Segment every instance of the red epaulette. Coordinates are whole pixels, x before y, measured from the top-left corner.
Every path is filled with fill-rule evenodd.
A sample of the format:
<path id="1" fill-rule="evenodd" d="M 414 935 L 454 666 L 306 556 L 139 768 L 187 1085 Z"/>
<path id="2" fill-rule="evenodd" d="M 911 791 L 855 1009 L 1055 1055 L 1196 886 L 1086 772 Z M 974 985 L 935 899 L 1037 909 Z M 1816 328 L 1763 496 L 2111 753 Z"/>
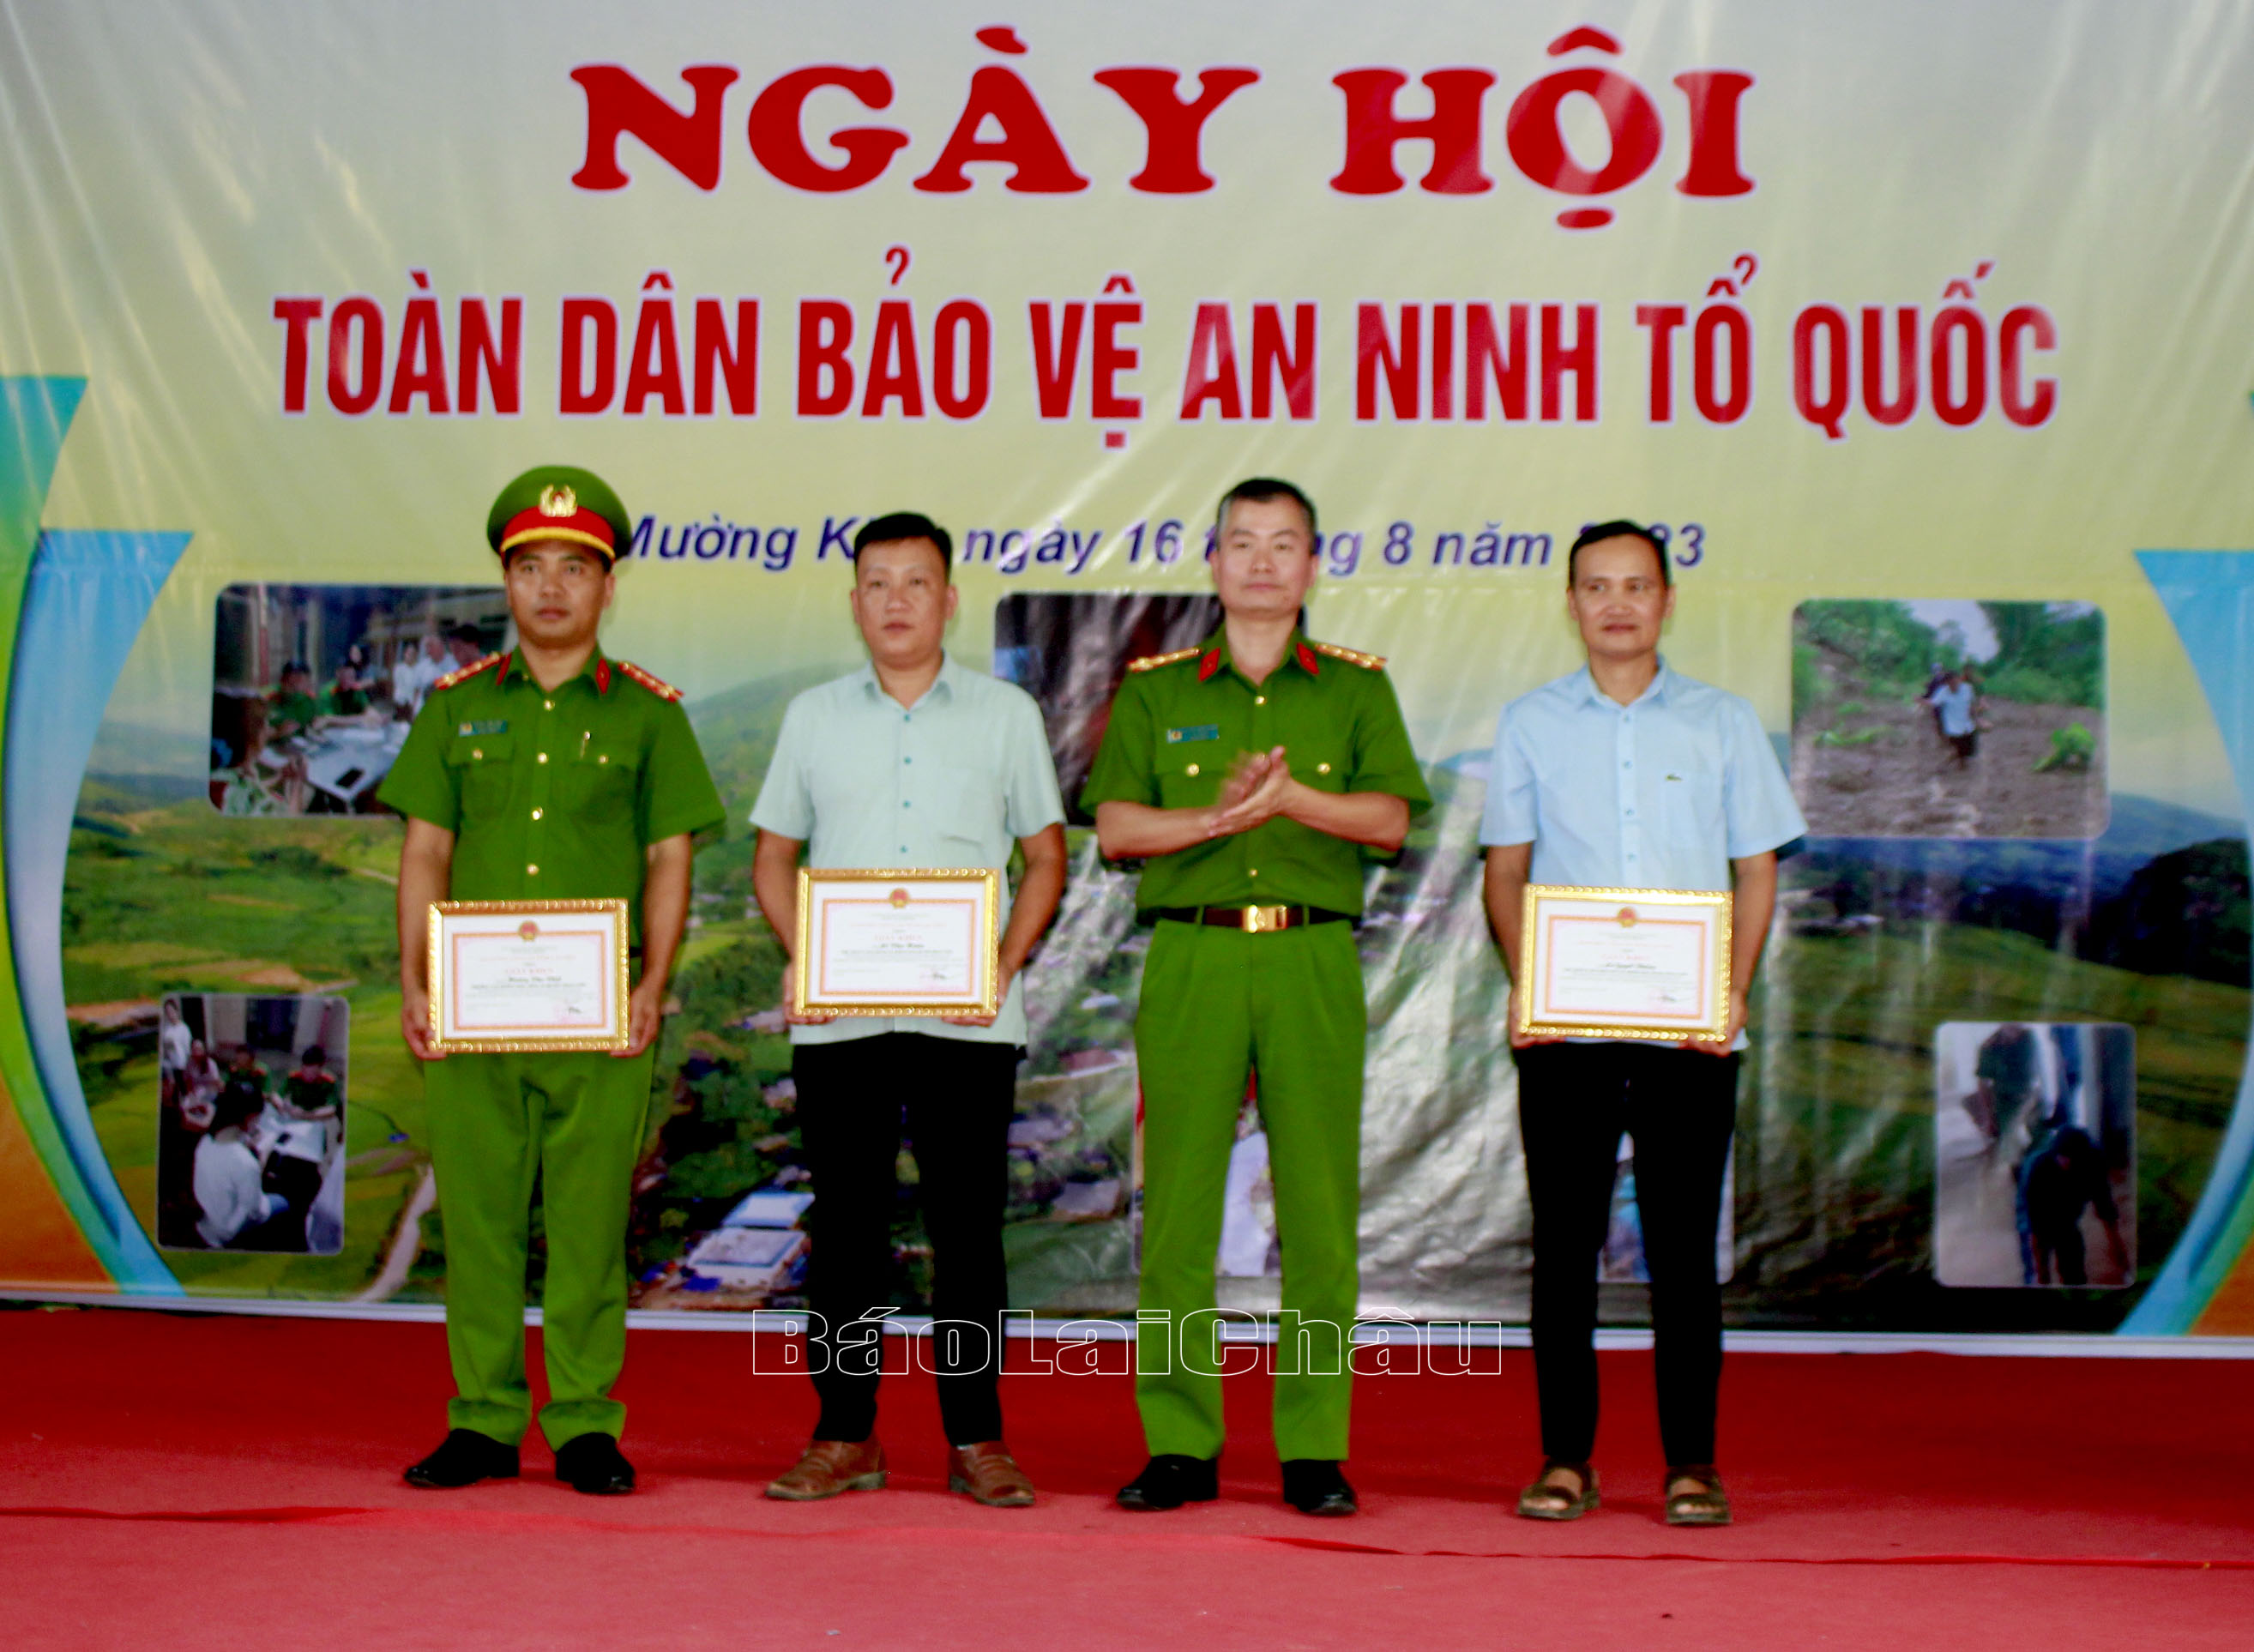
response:
<path id="1" fill-rule="evenodd" d="M 682 698 L 682 691 L 627 661 L 620 660 L 614 662 L 620 672 L 650 692 L 663 699 L 677 702 Z"/>
<path id="2" fill-rule="evenodd" d="M 431 691 L 445 690 L 462 684 L 491 668 L 505 664 L 509 656 L 506 652 L 490 654 L 473 662 L 447 674 L 430 684 Z"/>

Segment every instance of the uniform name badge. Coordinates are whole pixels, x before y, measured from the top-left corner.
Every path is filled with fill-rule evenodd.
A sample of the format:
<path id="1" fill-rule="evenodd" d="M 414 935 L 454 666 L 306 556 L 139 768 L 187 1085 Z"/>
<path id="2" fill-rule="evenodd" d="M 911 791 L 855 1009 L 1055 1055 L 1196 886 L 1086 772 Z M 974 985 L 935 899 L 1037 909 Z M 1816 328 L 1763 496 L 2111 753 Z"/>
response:
<path id="1" fill-rule="evenodd" d="M 1522 960 L 1512 999 L 1516 1030 L 1533 1035 L 1655 1040 L 1719 1039 L 1727 1032 L 1731 1001 L 1732 898 L 1729 892 L 1530 886 L 1525 889 Z"/>
<path id="2" fill-rule="evenodd" d="M 432 1039 L 435 1047 L 450 1054 L 620 1050 L 629 1046 L 628 904 L 623 899 L 433 902 L 428 926 Z"/>
<path id="3" fill-rule="evenodd" d="M 999 873 L 990 869 L 843 870 L 801 868 L 799 875 L 794 1012 L 835 1016 L 990 1016 L 998 1012 Z"/>

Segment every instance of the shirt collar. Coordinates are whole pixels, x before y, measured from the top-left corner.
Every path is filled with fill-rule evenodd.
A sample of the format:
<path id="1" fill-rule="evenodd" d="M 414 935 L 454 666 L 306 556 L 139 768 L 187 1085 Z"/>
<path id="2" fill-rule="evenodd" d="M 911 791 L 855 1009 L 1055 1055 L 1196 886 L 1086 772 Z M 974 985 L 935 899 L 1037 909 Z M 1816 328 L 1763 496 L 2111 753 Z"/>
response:
<path id="1" fill-rule="evenodd" d="M 958 696 L 957 684 L 969 673 L 956 660 L 951 652 L 943 652 L 940 670 L 932 685 L 909 710 L 920 707 L 942 690 L 950 702 Z M 872 700 L 885 697 L 872 662 L 864 664 L 853 678 L 862 686 L 864 693 Z"/>
<path id="2" fill-rule="evenodd" d="M 1625 707 L 1605 695 L 1595 681 L 1592 673 L 1586 665 L 1578 678 L 1585 704 L 1616 710 L 1625 710 L 1648 702 L 1662 705 L 1668 704 L 1676 678 L 1662 654 L 1658 660 L 1657 668 L 1652 680 L 1638 697 Z"/>
<path id="3" fill-rule="evenodd" d="M 599 696 L 606 696 L 616 674 L 614 667 L 598 645 L 575 677 L 558 686 L 558 690 L 568 689 L 571 682 L 587 679 Z M 537 688 L 537 682 L 527 667 L 521 645 L 506 654 L 495 676 L 495 685 L 504 687 L 519 681 Z"/>
<path id="4" fill-rule="evenodd" d="M 1222 672 L 1235 669 L 1224 623 L 1200 645 L 1197 673 L 1200 682 L 1207 681 Z M 1309 644 L 1302 631 L 1295 627 L 1278 668 L 1295 665 L 1311 677 L 1320 676 L 1321 659 Z"/>

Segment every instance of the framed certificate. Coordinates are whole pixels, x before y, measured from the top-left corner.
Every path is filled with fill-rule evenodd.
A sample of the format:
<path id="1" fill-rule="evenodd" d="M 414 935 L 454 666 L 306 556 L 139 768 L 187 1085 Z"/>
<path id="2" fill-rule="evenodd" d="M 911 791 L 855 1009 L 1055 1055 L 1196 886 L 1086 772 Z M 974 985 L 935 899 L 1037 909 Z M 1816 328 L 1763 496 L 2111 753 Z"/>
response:
<path id="1" fill-rule="evenodd" d="M 800 868 L 794 1012 L 840 1016 L 985 1016 L 998 1012 L 999 872 L 990 869 L 844 870 Z"/>
<path id="2" fill-rule="evenodd" d="M 1536 1035 L 1658 1040 L 1718 1039 L 1727 1031 L 1731 995 L 1732 897 L 1729 892 L 1529 886 L 1525 892 L 1522 960 L 1513 999 L 1516 1028 Z"/>
<path id="3" fill-rule="evenodd" d="M 628 902 L 612 900 L 436 902 L 430 906 L 428 970 L 433 1044 L 446 1054 L 617 1050 L 628 1046 Z"/>

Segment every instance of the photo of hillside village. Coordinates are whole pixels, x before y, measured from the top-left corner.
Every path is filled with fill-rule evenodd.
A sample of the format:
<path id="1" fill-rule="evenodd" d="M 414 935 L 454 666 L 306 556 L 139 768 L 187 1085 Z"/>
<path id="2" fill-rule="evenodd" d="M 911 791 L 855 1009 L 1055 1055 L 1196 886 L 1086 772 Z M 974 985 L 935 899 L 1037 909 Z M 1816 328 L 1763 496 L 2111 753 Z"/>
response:
<path id="1" fill-rule="evenodd" d="M 2148 798 L 2118 795 L 2095 842 L 1815 836 L 1786 865 L 1776 934 L 1756 998 L 1736 1156 L 1734 1323 L 1881 1328 L 2110 1328 L 2138 1292 L 1944 1291 L 1932 1276 L 1935 1029 L 1944 1022 L 2104 1020 L 2135 1028 L 2138 1248 L 2150 1275 L 2200 1194 L 2238 1088 L 2248 1040 L 2247 844 L 2238 824 Z M 392 913 L 399 826 L 382 818 L 228 819 L 214 812 L 201 780 L 114 773 L 89 777 L 81 793 L 65 897 L 65 970 L 80 1069 L 98 1135 L 133 1208 L 155 1224 L 158 1003 L 168 991 L 334 992 L 349 1001 L 354 1069 L 342 1250 L 333 1256 L 186 1253 L 167 1258 L 200 1293 L 428 1301 L 444 1295 L 444 1236 L 433 1202 L 421 1087 L 398 1039 Z M 1362 942 L 1372 1018 L 1364 1136 L 1363 1312 L 1524 1321 L 1528 1239 L 1500 971 L 1478 903 L 1485 752 L 1427 754 L 1435 802 L 1396 864 L 1372 864 Z M 691 704 L 691 717 L 731 813 L 727 836 L 698 856 L 695 910 L 660 1057 L 630 1240 L 640 1306 L 723 1312 L 802 1301 L 813 1184 L 802 1162 L 778 995 L 782 955 L 751 906 L 752 840 L 744 820 L 789 699 L 824 673 L 773 674 Z M 1067 901 L 1026 976 L 1032 1032 L 1010 1140 L 1012 1299 L 1044 1314 L 1131 1313 L 1135 989 L 1149 932 L 1133 922 L 1130 872 L 1099 862 L 1089 830 L 1073 827 Z M 903 1154 L 897 1300 L 911 1310 L 927 1300 L 930 1264 Z M 1273 1306 L 1273 1278 L 1224 1279 L 1225 1305 Z M 1606 1285 L 1608 1320 L 1643 1316 L 1642 1286 Z"/>

